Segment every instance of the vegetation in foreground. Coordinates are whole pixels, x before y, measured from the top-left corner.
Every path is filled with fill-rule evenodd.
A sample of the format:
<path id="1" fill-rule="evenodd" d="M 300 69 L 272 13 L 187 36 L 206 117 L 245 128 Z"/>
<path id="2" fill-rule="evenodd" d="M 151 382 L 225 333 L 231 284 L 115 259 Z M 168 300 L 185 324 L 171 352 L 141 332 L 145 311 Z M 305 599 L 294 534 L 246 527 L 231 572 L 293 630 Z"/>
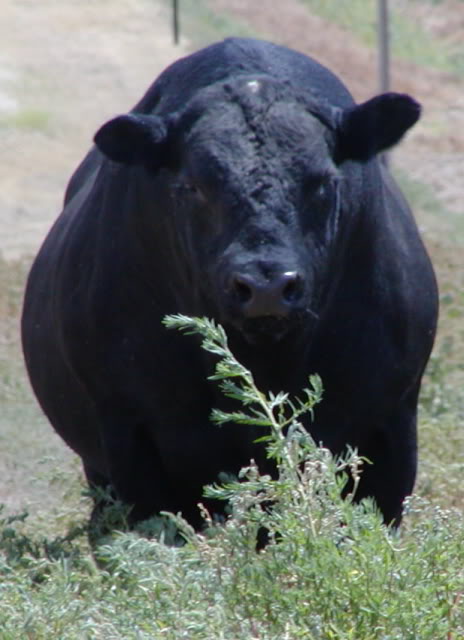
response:
<path id="1" fill-rule="evenodd" d="M 232 416 L 215 412 L 213 419 L 220 423 L 230 420 L 261 424 L 268 452 L 275 460 L 279 471 L 276 479 L 261 475 L 251 460 L 238 479 L 206 489 L 209 496 L 231 501 L 231 515 L 225 523 L 217 523 L 205 512 L 206 530 L 197 535 L 178 515 L 152 519 L 138 532 L 116 532 L 91 553 L 87 546 L 85 525 L 76 521 L 65 537 L 45 538 L 27 528 L 26 516 L 3 517 L 0 529 L 0 625 L 2 640 L 59 638 L 116 639 L 285 639 L 456 639 L 464 637 L 464 526 L 459 511 L 435 507 L 424 498 L 413 498 L 406 504 L 407 524 L 400 534 L 386 529 L 370 501 L 359 505 L 338 496 L 348 470 L 358 478 L 364 464 L 353 451 L 344 459 L 334 459 L 326 449 L 317 447 L 297 422 L 302 411 L 315 411 L 323 389 L 315 376 L 301 401 L 283 394 L 265 396 L 256 389 L 251 374 L 238 363 L 228 349 L 224 332 L 209 321 L 175 316 L 168 321 L 170 326 L 202 334 L 204 347 L 218 356 L 216 376 L 225 393 L 241 399 L 243 410 Z M 261 527 L 268 529 L 269 543 L 264 550 L 256 552 L 256 536 Z M 168 546 L 163 542 L 172 538 L 175 527 L 184 540 L 183 546 Z M 148 529 L 161 531 L 160 540 L 146 538 Z"/>

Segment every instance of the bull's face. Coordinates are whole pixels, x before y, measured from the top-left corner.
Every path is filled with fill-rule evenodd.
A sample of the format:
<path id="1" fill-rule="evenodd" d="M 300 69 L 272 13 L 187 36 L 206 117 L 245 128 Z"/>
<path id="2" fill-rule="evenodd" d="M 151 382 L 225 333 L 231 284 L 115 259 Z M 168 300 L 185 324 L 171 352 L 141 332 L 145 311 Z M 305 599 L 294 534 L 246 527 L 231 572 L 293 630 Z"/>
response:
<path id="1" fill-rule="evenodd" d="M 96 135 L 96 144 L 110 159 L 131 164 L 142 164 L 151 172 L 167 167 L 173 207 L 173 224 L 179 225 L 175 236 L 195 281 L 199 283 L 204 306 L 223 323 L 235 326 L 249 341 L 278 339 L 303 319 L 308 326 L 317 319 L 327 288 L 327 273 L 339 251 L 340 218 L 343 214 L 340 164 L 347 159 L 365 161 L 397 140 L 418 116 L 418 107 L 409 97 L 387 94 L 346 112 L 334 109 L 268 77 L 240 76 L 236 79 L 201 90 L 182 112 L 163 119 L 153 116 L 127 115 L 107 123 Z M 401 126 L 385 122 L 400 113 Z"/>

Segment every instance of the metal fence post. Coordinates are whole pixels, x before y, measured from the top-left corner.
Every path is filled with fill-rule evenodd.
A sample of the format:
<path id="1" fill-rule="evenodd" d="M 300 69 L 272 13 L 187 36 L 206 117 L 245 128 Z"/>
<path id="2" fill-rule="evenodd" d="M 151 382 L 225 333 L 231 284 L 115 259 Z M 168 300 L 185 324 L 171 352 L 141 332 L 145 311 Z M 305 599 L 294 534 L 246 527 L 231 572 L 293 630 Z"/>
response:
<path id="1" fill-rule="evenodd" d="M 381 92 L 387 92 L 390 88 L 390 53 L 389 30 L 388 0 L 378 0 L 378 17 L 377 21 L 378 25 L 378 45 L 379 49 L 378 58 L 379 87 Z"/>
<path id="2" fill-rule="evenodd" d="M 380 92 L 384 93 L 390 91 L 390 49 L 388 0 L 378 0 L 377 5 L 377 19 L 378 41 L 378 79 Z M 382 153 L 382 161 L 386 167 L 389 163 L 387 153 Z"/>
<path id="3" fill-rule="evenodd" d="M 173 0 L 173 31 L 174 43 L 177 45 L 179 42 L 179 7 L 178 0 Z"/>

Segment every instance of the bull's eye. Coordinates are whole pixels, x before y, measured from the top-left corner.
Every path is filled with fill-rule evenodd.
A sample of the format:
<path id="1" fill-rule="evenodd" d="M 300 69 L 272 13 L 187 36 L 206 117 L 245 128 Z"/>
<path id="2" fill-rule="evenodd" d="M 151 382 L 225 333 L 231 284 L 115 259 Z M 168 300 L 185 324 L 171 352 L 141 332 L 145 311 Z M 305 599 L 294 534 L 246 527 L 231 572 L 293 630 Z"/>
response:
<path id="1" fill-rule="evenodd" d="M 178 189 L 185 195 L 189 195 L 196 196 L 200 194 L 200 191 L 198 187 L 192 183 L 187 182 L 183 182 L 179 184 L 178 185 Z"/>
<path id="2" fill-rule="evenodd" d="M 322 200 L 326 197 L 327 193 L 327 188 L 325 184 L 320 184 L 317 188 L 314 194 L 314 197 L 318 199 Z"/>
<path id="3" fill-rule="evenodd" d="M 304 230 L 317 229 L 325 226 L 336 208 L 337 196 L 337 186 L 336 181 L 326 176 L 323 178 L 319 178 L 312 177 L 305 181 L 303 189 L 302 225 Z"/>
<path id="4" fill-rule="evenodd" d="M 175 195 L 182 198 L 183 200 L 187 199 L 188 200 L 193 201 L 197 204 L 204 203 L 206 200 L 202 190 L 196 185 L 190 182 L 185 182 L 183 181 L 175 184 Z"/>
<path id="5" fill-rule="evenodd" d="M 206 198 L 204 193 L 202 189 L 197 186 L 197 185 L 189 183 L 187 186 L 190 196 L 195 202 L 198 205 L 204 205 L 206 202 Z"/>
<path id="6" fill-rule="evenodd" d="M 200 195 L 200 191 L 198 187 L 196 185 L 189 183 L 185 183 L 184 185 L 184 189 L 190 193 L 190 194 L 195 196 Z"/>
<path id="7" fill-rule="evenodd" d="M 304 192 L 305 190 L 305 198 L 310 202 L 314 204 L 324 204 L 329 197 L 331 189 L 329 184 L 325 181 L 312 179 L 306 182 Z"/>

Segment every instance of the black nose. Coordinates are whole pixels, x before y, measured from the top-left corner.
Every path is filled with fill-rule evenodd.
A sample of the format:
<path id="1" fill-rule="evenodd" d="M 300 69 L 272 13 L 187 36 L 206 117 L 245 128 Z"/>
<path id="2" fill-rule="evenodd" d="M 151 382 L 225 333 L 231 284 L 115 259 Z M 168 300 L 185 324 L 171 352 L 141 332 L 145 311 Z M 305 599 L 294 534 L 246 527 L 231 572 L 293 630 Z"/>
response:
<path id="1" fill-rule="evenodd" d="M 297 305 L 301 298 L 303 287 L 302 278 L 294 271 L 287 271 L 276 275 L 269 279 L 256 278 L 250 275 L 235 273 L 230 280 L 230 290 L 235 302 L 243 316 L 250 318 L 269 316 L 284 317 Z"/>

